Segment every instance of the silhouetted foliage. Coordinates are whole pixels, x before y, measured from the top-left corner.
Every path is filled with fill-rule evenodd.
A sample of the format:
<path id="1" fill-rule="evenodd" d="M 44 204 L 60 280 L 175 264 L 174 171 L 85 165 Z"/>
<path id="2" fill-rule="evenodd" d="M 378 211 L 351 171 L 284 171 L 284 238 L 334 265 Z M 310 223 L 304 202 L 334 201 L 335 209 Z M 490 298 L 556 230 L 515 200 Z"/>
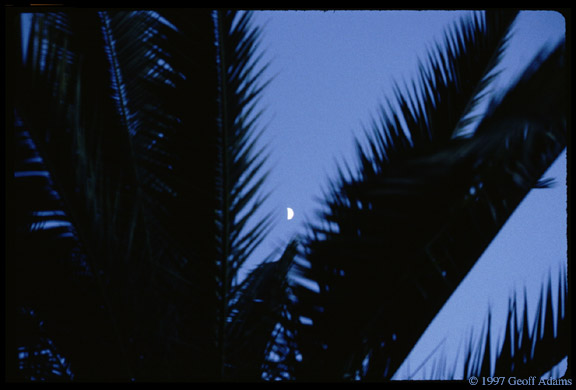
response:
<path id="1" fill-rule="evenodd" d="M 410 91 L 397 92 L 396 103 L 383 108 L 367 138 L 358 142 L 360 168 L 358 173 L 347 167 L 334 182 L 328 193 L 321 224 L 312 227 L 304 258 L 298 262 L 300 275 L 309 282 L 297 286 L 295 311 L 307 320 L 296 326 L 294 340 L 303 359 L 296 367 L 296 377 L 311 380 L 381 380 L 391 378 L 426 328 L 529 190 L 538 185 L 541 176 L 566 145 L 567 91 L 565 84 L 567 77 L 562 44 L 541 60 L 531 65 L 521 79 L 502 97 L 493 101 L 473 133 L 462 131 L 493 77 L 508 36 L 508 30 L 515 17 L 515 12 L 488 12 L 486 16 L 463 21 L 446 35 L 446 43 L 436 48 L 421 67 L 420 78 Z M 317 283 L 317 290 L 310 289 L 311 282 Z"/>
<path id="2" fill-rule="evenodd" d="M 563 44 L 540 56 L 510 89 L 493 100 L 481 119 L 472 116 L 490 87 L 517 12 L 489 11 L 461 21 L 428 56 L 412 89 L 398 91 L 357 145 L 359 170 L 344 167 L 327 192 L 323 211 L 302 243 L 290 242 L 279 258 L 264 260 L 242 281 L 238 274 L 269 231 L 272 216 L 253 218 L 266 202 L 267 151 L 260 146 L 259 99 L 267 83 L 258 46 L 260 29 L 253 25 L 251 12 L 190 9 L 132 10 L 62 9 L 31 14 L 30 37 L 24 54 L 20 11 L 11 11 L 7 20 L 8 78 L 7 126 L 12 135 L 7 252 L 6 367 L 9 381 L 228 381 L 301 380 L 306 381 L 389 380 L 429 324 L 530 189 L 546 185 L 540 177 L 566 145 L 568 107 L 567 70 Z M 506 342 L 495 367 L 502 375 L 536 367 L 544 372 L 569 352 L 557 347 L 568 337 L 569 314 L 551 314 L 550 290 L 546 296 L 543 338 L 513 333 L 528 324 L 511 305 Z M 468 373 L 485 371 L 470 358 Z M 538 347 L 526 356 L 526 336 Z M 519 364 L 520 355 L 533 363 Z"/>

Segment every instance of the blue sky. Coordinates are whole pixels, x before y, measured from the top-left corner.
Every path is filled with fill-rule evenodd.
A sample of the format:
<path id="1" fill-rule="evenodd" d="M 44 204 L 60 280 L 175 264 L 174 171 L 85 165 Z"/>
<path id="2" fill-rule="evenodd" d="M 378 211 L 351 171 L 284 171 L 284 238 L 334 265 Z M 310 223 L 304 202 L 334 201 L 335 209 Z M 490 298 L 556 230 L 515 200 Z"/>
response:
<path id="1" fill-rule="evenodd" d="M 462 13 L 454 11 L 340 11 L 334 12 L 290 11 L 258 11 L 254 21 L 264 27 L 262 46 L 267 59 L 271 61 L 268 74 L 276 77 L 265 92 L 262 103 L 272 157 L 270 187 L 273 191 L 269 206 L 276 214 L 277 222 L 269 238 L 256 254 L 256 258 L 263 257 L 278 248 L 296 233 L 304 231 L 303 224 L 314 217 L 322 191 L 339 161 L 354 161 L 353 141 L 370 122 L 379 104 L 392 95 L 391 88 L 394 82 L 410 81 L 417 73 L 418 62 L 442 35 L 446 27 L 461 17 Z M 534 301 L 542 283 L 550 273 L 556 275 L 559 268 L 566 266 L 566 158 L 564 153 L 545 176 L 557 179 L 555 188 L 535 190 L 530 193 L 430 327 L 396 377 L 405 379 L 435 347 L 448 335 L 438 353 L 454 359 L 460 342 L 465 341 L 471 330 L 479 333 L 489 306 L 494 316 L 495 329 L 505 318 L 508 299 L 513 291 L 522 291 L 526 285 L 530 301 Z M 563 16 L 552 11 L 522 11 L 514 28 L 508 57 L 502 64 L 502 74 L 496 86 L 505 86 L 518 75 L 540 49 L 557 42 L 565 33 Z M 292 207 L 296 215 L 289 222 L 286 218 L 286 207 Z M 418 374 L 425 373 L 428 368 L 424 367 Z"/>

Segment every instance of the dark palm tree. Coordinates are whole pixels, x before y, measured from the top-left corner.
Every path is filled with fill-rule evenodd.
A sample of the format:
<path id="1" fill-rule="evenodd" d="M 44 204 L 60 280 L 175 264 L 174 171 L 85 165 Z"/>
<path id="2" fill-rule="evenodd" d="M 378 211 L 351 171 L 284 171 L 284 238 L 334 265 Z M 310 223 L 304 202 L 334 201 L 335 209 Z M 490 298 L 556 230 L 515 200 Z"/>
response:
<path id="1" fill-rule="evenodd" d="M 19 12 L 9 13 L 8 70 L 13 77 L 8 90 L 7 127 L 13 129 L 9 228 L 7 266 L 7 373 L 10 380 L 151 381 L 254 381 L 264 379 L 315 380 L 378 380 L 390 378 L 441 307 L 528 191 L 541 183 L 540 176 L 566 145 L 567 79 L 563 45 L 542 56 L 508 92 L 493 103 L 472 134 L 462 132 L 491 80 L 515 12 L 490 12 L 462 22 L 430 56 L 413 91 L 397 93 L 397 106 L 384 107 L 370 134 L 358 143 L 360 170 L 341 174 L 332 184 L 320 225 L 312 227 L 298 256 L 296 243 L 289 244 L 277 261 L 263 261 L 242 281 L 238 273 L 267 233 L 272 217 L 254 218 L 255 212 L 264 210 L 266 157 L 260 143 L 258 99 L 267 82 L 257 47 L 260 31 L 251 24 L 251 13 L 217 10 L 100 11 L 88 9 L 34 13 L 24 61 Z M 319 286 L 313 290 L 289 277 L 294 273 Z M 555 351 L 546 365 L 566 355 Z"/>
<path id="2" fill-rule="evenodd" d="M 262 206 L 265 156 L 259 145 L 256 102 L 263 84 L 256 74 L 262 67 L 254 54 L 259 32 L 250 26 L 250 15 L 233 12 L 168 10 L 161 13 L 78 10 L 63 12 L 33 14 L 31 37 L 15 100 L 15 131 L 18 147 L 15 196 L 17 231 L 11 273 L 16 280 L 10 290 L 18 300 L 10 315 L 16 329 L 24 319 L 13 310 L 33 310 L 42 321 L 55 346 L 69 359 L 77 380 L 217 380 L 258 378 L 273 325 L 274 302 L 260 297 L 282 287 L 284 278 L 275 272 L 278 282 L 268 286 L 260 280 L 272 267 L 265 263 L 240 285 L 237 272 L 265 235 L 271 221 L 269 216 L 254 222 L 250 216 Z M 45 168 L 29 148 L 33 143 L 40 151 Z M 290 260 L 291 246 L 274 269 Z M 55 219 L 65 222 L 56 228 Z"/>

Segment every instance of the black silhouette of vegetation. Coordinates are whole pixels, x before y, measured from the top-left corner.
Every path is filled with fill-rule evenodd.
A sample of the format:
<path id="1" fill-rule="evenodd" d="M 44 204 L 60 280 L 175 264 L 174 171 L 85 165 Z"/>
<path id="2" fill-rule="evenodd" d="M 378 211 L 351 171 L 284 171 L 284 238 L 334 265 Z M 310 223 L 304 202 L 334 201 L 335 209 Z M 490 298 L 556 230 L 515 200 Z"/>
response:
<path id="1" fill-rule="evenodd" d="M 473 117 L 475 107 L 486 98 L 517 13 L 513 11 L 480 11 L 454 25 L 422 64 L 411 90 L 399 88 L 357 143 L 359 170 L 344 166 L 327 191 L 321 213 L 300 241 L 288 244 L 279 258 L 265 259 L 243 280 L 238 272 L 270 231 L 271 216 L 255 218 L 255 211 L 264 209 L 268 150 L 260 146 L 259 98 L 267 83 L 258 45 L 261 30 L 253 24 L 251 12 L 195 9 L 111 10 L 57 8 L 33 13 L 28 44 L 24 54 L 20 9 L 9 10 L 7 19 L 7 97 L 8 161 L 6 289 L 6 372 L 8 381 L 226 381 L 380 381 L 390 379 L 438 312 L 530 189 L 548 185 L 541 176 L 567 145 L 569 78 L 564 43 L 541 53 L 516 82 L 494 98 L 481 118 Z M 518 315 L 516 300 L 512 300 L 505 341 L 495 363 L 496 375 L 535 375 L 547 372 L 570 353 L 570 295 L 562 274 L 557 311 L 552 311 L 552 287 L 544 287 L 536 324 L 529 330 L 527 317 Z M 484 344 L 469 346 L 464 375 L 490 376 L 490 331 Z M 479 124 L 473 132 L 464 131 L 473 120 Z M 461 375 L 447 370 L 445 378 Z"/>

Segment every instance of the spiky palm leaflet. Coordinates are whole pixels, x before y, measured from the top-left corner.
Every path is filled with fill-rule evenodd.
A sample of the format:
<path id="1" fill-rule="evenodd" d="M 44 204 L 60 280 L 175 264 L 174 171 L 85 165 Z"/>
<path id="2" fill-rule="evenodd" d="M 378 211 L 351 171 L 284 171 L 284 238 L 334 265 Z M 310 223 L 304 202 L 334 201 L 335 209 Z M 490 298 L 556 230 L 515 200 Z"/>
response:
<path id="1" fill-rule="evenodd" d="M 508 316 L 500 345 L 494 358 L 491 352 L 494 348 L 491 342 L 492 338 L 499 336 L 491 327 L 491 315 L 486 321 L 480 343 L 476 344 L 469 339 L 465 360 L 464 373 L 465 377 L 475 376 L 479 377 L 500 376 L 523 378 L 528 378 L 532 376 L 541 377 L 568 356 L 570 345 L 570 313 L 568 308 L 570 296 L 568 290 L 566 272 L 561 272 L 558 281 L 556 295 L 556 305 L 553 304 L 552 278 L 548 279 L 546 287 L 543 291 L 537 304 L 533 321 L 530 321 L 527 296 L 522 302 L 516 297 L 510 300 L 509 305 Z"/>

